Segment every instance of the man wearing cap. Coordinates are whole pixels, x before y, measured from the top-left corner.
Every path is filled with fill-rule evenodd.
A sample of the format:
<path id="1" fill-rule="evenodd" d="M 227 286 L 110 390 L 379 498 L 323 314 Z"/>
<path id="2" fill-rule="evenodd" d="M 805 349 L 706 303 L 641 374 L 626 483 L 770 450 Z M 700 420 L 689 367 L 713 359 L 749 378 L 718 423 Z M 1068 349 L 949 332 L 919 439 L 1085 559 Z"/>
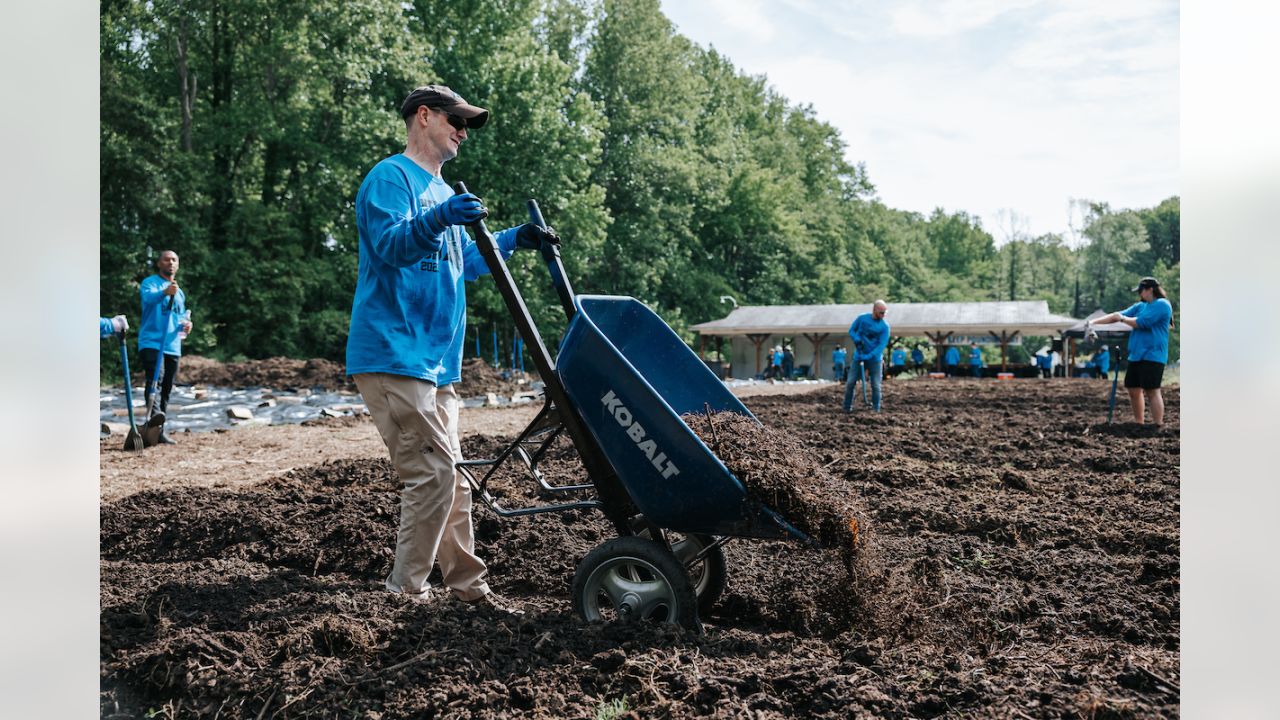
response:
<path id="1" fill-rule="evenodd" d="M 1101 325 L 1119 321 L 1133 328 L 1128 343 L 1128 366 L 1124 383 L 1128 390 L 1135 421 L 1140 425 L 1144 423 L 1144 396 L 1151 409 L 1152 421 L 1157 429 L 1163 428 L 1164 406 L 1160 390 L 1164 370 L 1168 357 L 1168 331 L 1173 327 L 1172 307 L 1158 281 L 1153 277 L 1144 277 L 1132 291 L 1139 293 L 1139 301 L 1122 311 L 1110 313 L 1086 323 L 1086 333 L 1090 324 Z"/>
<path id="2" fill-rule="evenodd" d="M 488 215 L 481 199 L 470 193 L 455 195 L 441 176 L 442 165 L 456 156 L 469 131 L 484 126 L 489 111 L 469 104 L 445 85 L 428 85 L 413 90 L 399 108 L 407 130 L 406 151 L 382 160 L 366 175 L 355 200 L 360 259 L 347 346 L 347 372 L 355 380 L 402 482 L 399 527 L 393 567 L 383 583 L 387 590 L 417 600 L 427 600 L 432 592 L 427 577 L 438 562 L 444 584 L 461 602 L 509 610 L 488 588 L 486 565 L 474 552 L 470 488 L 454 467 L 462 459 L 458 431 L 459 400 L 454 387 L 460 378 L 465 328 L 465 282 L 489 272 L 474 242 L 461 228 Z M 538 249 L 545 242 L 559 242 L 554 232 L 529 223 L 499 232 L 495 238 L 504 259 L 518 248 Z"/>

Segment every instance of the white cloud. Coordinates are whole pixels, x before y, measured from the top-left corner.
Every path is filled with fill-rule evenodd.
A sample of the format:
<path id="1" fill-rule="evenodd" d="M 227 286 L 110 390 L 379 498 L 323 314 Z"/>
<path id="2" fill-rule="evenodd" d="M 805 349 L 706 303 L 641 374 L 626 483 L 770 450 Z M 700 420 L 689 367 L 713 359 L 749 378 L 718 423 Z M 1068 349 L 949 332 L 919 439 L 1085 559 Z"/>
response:
<path id="1" fill-rule="evenodd" d="M 764 8 L 761 0 L 709 0 L 709 4 L 716 17 L 729 28 L 748 37 L 755 42 L 765 43 L 774 41 L 776 22 Z"/>
<path id="2" fill-rule="evenodd" d="M 909 36 L 936 37 L 960 34 L 985 26 L 1002 15 L 1033 4 L 1035 0 L 940 0 L 942 1 L 914 3 L 899 8 L 891 13 L 892 28 L 898 33 Z"/>

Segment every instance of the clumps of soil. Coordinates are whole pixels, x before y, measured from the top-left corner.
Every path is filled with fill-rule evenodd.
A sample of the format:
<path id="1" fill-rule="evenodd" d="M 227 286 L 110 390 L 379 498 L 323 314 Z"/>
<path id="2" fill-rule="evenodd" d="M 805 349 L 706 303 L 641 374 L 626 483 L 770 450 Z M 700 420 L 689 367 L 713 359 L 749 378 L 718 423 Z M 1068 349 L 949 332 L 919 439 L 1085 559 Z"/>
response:
<path id="1" fill-rule="evenodd" d="M 748 400 L 753 414 L 800 449 L 777 462 L 811 461 L 827 467 L 834 496 L 862 502 L 876 534 L 857 556 L 866 565 L 852 576 L 826 552 L 794 542 L 735 540 L 724 546 L 728 579 L 722 599 L 701 617 L 707 633 L 698 637 L 668 626 L 584 623 L 572 612 L 568 586 L 578 560 L 617 533 L 599 512 L 582 509 L 503 521 L 476 503 L 476 552 L 488 562 L 492 588 L 527 611 L 517 619 L 443 598 L 418 604 L 383 591 L 398 522 L 398 478 L 386 459 L 355 459 L 302 468 L 243 490 L 197 489 L 141 493 L 101 505 L 100 715 L 104 718 L 155 716 L 221 718 L 598 717 L 623 700 L 633 717 L 902 718 L 970 717 L 1109 718 L 1177 717 L 1180 705 L 1178 391 L 1165 393 L 1170 433 L 1133 438 L 1083 432 L 1107 414 L 1106 395 L 1071 383 L 975 383 L 887 383 L 882 415 L 851 420 L 840 412 L 840 390 Z M 491 488 L 509 508 L 550 502 L 527 477 L 496 476 Z M 557 446 L 540 467 L 548 483 L 559 486 L 583 481 L 571 452 Z M 467 458 L 492 457 L 510 438 L 463 438 Z"/>
<path id="2" fill-rule="evenodd" d="M 775 511 L 801 531 L 817 540 L 822 546 L 850 553 L 859 545 L 861 524 L 866 515 L 852 496 L 840 492 L 839 483 L 806 449 L 784 433 L 761 424 L 752 418 L 738 413 L 713 411 L 704 414 L 688 413 L 681 418 L 743 484 L 749 498 Z"/>

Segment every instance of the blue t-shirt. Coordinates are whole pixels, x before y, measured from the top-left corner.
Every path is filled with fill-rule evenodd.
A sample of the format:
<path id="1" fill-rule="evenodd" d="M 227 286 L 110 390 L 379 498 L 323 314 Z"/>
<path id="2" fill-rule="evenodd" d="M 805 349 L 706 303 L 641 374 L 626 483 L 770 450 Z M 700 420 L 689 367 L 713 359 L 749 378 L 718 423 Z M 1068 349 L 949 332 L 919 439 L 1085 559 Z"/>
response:
<path id="1" fill-rule="evenodd" d="M 783 351 L 774 351 L 772 358 L 772 365 L 781 367 L 783 360 Z"/>
<path id="2" fill-rule="evenodd" d="M 945 357 L 945 364 L 949 366 L 957 365 L 959 360 L 959 352 L 957 348 L 951 345 L 946 352 Z"/>
<path id="3" fill-rule="evenodd" d="M 1052 357 L 1048 354 L 1036 356 L 1036 363 L 1039 368 L 1044 369 L 1051 369 L 1052 365 Z"/>
<path id="4" fill-rule="evenodd" d="M 921 364 L 924 360 L 924 355 L 921 349 L 915 347 L 911 352 L 912 361 L 916 364 Z"/>
<path id="5" fill-rule="evenodd" d="M 839 348 L 833 351 L 833 363 L 839 365 L 843 365 L 846 360 L 847 352 L 843 348 Z"/>
<path id="6" fill-rule="evenodd" d="M 114 334 L 114 327 L 110 318 L 104 318 L 100 317 L 100 339 L 104 339 L 109 337 Z"/>
<path id="7" fill-rule="evenodd" d="M 888 323 L 882 319 L 876 320 L 870 312 L 858 316 L 850 326 L 849 334 L 854 344 L 854 361 L 862 360 L 879 361 L 882 357 L 890 336 L 890 328 Z"/>
<path id="8" fill-rule="evenodd" d="M 464 280 L 472 280 L 489 271 L 474 241 L 457 225 L 433 235 L 423 212 L 453 196 L 450 186 L 401 153 L 379 162 L 364 179 L 356 197 L 356 218 L 359 241 L 358 277 L 353 303 L 346 353 L 347 375 L 380 372 L 417 378 L 443 386 L 459 381 L 466 327 Z M 502 257 L 509 258 L 515 248 L 515 227 L 495 235 Z"/>
<path id="9" fill-rule="evenodd" d="M 137 344 L 138 349 L 159 349 L 163 341 L 165 345 L 163 354 L 181 356 L 181 340 L 178 335 L 186 309 L 184 291 L 179 287 L 173 298 L 172 308 L 169 307 L 169 296 L 162 292 L 172 283 L 159 275 L 155 273 L 141 282 L 140 289 L 142 311 Z"/>
<path id="10" fill-rule="evenodd" d="M 1156 298 L 1151 302 L 1138 302 L 1123 311 L 1122 315 L 1135 318 L 1137 324 L 1130 334 L 1128 346 L 1128 360 L 1132 362 L 1143 360 L 1164 363 L 1168 362 L 1168 339 L 1169 327 L 1172 316 L 1172 307 L 1166 298 Z"/>
<path id="11" fill-rule="evenodd" d="M 1108 372 L 1109 368 L 1109 352 L 1106 346 L 1104 346 L 1094 357 L 1095 366 L 1104 374 Z"/>
<path id="12" fill-rule="evenodd" d="M 896 366 L 901 366 L 905 365 L 906 354 L 904 350 L 900 348 L 895 348 L 891 354 L 891 365 Z"/>
<path id="13" fill-rule="evenodd" d="M 969 362 L 971 366 L 975 366 L 982 367 L 982 357 L 981 348 L 975 346 L 970 348 L 969 353 Z"/>

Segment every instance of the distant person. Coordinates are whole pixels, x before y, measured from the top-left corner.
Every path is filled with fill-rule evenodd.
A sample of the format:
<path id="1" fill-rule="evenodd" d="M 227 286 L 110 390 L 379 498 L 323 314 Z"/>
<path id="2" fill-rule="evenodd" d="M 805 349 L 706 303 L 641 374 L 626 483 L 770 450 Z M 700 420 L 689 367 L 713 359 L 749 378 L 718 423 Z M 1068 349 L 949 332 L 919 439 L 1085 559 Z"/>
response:
<path id="1" fill-rule="evenodd" d="M 897 347 L 891 352 L 890 359 L 890 369 L 889 373 L 890 377 L 896 377 L 906 370 L 906 352 L 902 347 Z"/>
<path id="2" fill-rule="evenodd" d="M 176 274 L 180 265 L 177 253 L 171 250 L 163 250 L 156 261 L 157 273 L 143 280 L 140 286 L 141 318 L 138 336 L 138 353 L 143 362 L 146 381 L 144 396 L 145 405 L 150 409 L 152 401 L 152 389 L 150 381 L 162 356 L 163 363 L 159 402 L 159 411 L 166 414 L 172 388 L 178 372 L 183 334 L 190 333 L 193 326 L 187 315 L 185 294 L 176 281 Z M 162 426 L 159 443 L 176 444 Z"/>
<path id="3" fill-rule="evenodd" d="M 832 358 L 833 368 L 833 379 L 838 382 L 844 381 L 844 376 L 847 357 L 847 352 L 842 345 L 838 345 L 833 352 Z"/>
<path id="4" fill-rule="evenodd" d="M 118 315 L 111 318 L 100 317 L 100 339 L 105 339 L 114 335 L 127 331 L 128 327 L 128 323 L 125 315 Z"/>
<path id="5" fill-rule="evenodd" d="M 1105 379 L 1110 369 L 1110 361 L 1109 350 L 1106 345 L 1102 345 L 1100 349 L 1095 353 L 1091 361 L 1093 368 L 1095 377 L 1101 377 Z"/>
<path id="6" fill-rule="evenodd" d="M 1051 378 L 1052 372 L 1052 357 L 1048 347 L 1041 349 L 1035 357 L 1037 367 L 1042 378 L 1047 379 Z"/>
<path id="7" fill-rule="evenodd" d="M 953 346 L 949 346 L 944 357 L 945 372 L 948 377 L 952 377 L 957 375 L 957 371 L 959 360 L 959 351 L 957 347 Z"/>
<path id="8" fill-rule="evenodd" d="M 1051 375 L 1054 377 L 1065 377 L 1065 370 L 1061 359 L 1061 355 L 1058 351 L 1054 350 L 1050 352 L 1050 363 Z"/>
<path id="9" fill-rule="evenodd" d="M 1113 312 L 1093 320 L 1093 324 L 1101 325 L 1113 322 L 1122 322 L 1133 329 L 1128 342 L 1128 366 L 1124 382 L 1129 394 L 1135 422 L 1141 425 L 1145 422 L 1144 398 L 1151 408 L 1152 422 L 1158 430 L 1164 427 L 1164 404 L 1160 388 L 1168 355 L 1168 334 L 1173 325 L 1171 304 L 1156 277 L 1144 277 L 1132 291 L 1139 293 L 1139 301 L 1122 311 Z"/>
<path id="10" fill-rule="evenodd" d="M 490 272 L 475 243 L 462 228 L 488 215 L 480 198 L 470 193 L 456 194 L 442 177 L 442 165 L 457 156 L 461 144 L 487 121 L 488 111 L 470 104 L 445 85 L 426 85 L 410 92 L 399 109 L 407 137 L 404 151 L 376 162 L 361 183 L 354 205 L 359 244 L 357 277 L 346 349 L 347 373 L 353 377 L 401 481 L 399 526 L 392 569 L 383 582 L 387 591 L 414 600 L 427 600 L 433 592 L 427 578 L 438 563 L 444 587 L 460 602 L 518 614 L 494 595 L 485 579 L 489 568 L 475 552 L 471 488 L 455 467 L 463 459 L 459 439 L 459 401 L 456 388 L 460 380 L 466 324 L 466 282 Z M 517 248 L 537 249 L 560 240 L 551 230 L 529 223 L 498 232 L 494 238 L 502 257 L 510 257 Z"/>
<path id="11" fill-rule="evenodd" d="M 794 362 L 794 354 L 791 345 L 785 345 L 783 348 L 782 360 L 781 364 L 782 370 L 782 375 L 784 379 L 789 380 L 793 378 Z"/>
<path id="12" fill-rule="evenodd" d="M 976 343 L 971 343 L 969 351 L 969 366 L 972 377 L 978 378 L 982 378 L 983 361 L 981 349 Z"/>
<path id="13" fill-rule="evenodd" d="M 911 357 L 913 370 L 918 375 L 923 374 L 924 370 L 924 354 L 922 350 L 918 345 L 911 350 Z"/>
<path id="14" fill-rule="evenodd" d="M 887 310 L 887 303 L 879 299 L 873 303 L 871 312 L 860 315 L 853 322 L 848 333 L 853 341 L 853 360 L 846 385 L 843 406 L 845 413 L 853 413 L 853 401 L 856 385 L 864 373 L 872 391 L 872 403 L 874 411 L 881 412 L 881 387 L 883 354 L 889 340 L 890 325 L 884 320 Z"/>

